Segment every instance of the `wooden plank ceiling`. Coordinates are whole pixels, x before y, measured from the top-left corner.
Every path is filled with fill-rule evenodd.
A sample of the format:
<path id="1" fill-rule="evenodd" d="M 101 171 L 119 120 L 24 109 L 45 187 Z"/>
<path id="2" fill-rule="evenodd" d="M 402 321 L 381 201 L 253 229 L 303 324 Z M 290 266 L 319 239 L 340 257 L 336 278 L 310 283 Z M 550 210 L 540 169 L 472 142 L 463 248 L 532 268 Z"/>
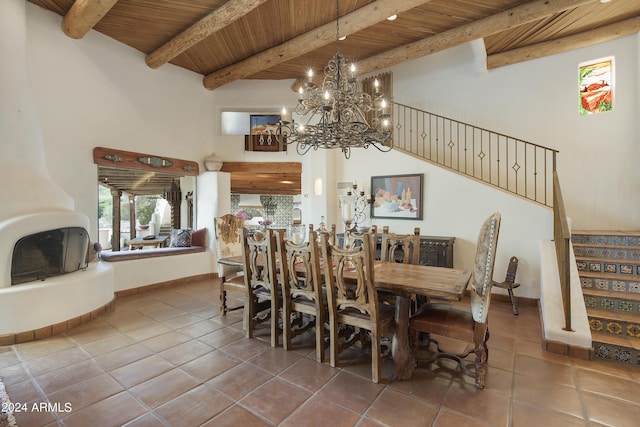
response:
<path id="1" fill-rule="evenodd" d="M 329 0 L 29 0 L 35 4 L 64 16 L 62 30 L 71 37 L 82 38 L 91 28 L 144 53 L 149 66 L 157 68 L 168 62 L 203 75 L 203 87 L 214 89 L 238 79 L 299 79 L 309 67 L 321 71 L 336 50 L 336 2 Z M 477 39 L 484 39 L 489 69 L 571 50 L 640 32 L 640 0 L 612 0 L 603 4 L 598 0 L 339 0 L 340 34 L 349 36 L 339 43 L 339 49 L 347 59 L 357 61 L 359 73 L 366 74 Z M 398 14 L 397 20 L 390 21 L 385 18 Z"/>

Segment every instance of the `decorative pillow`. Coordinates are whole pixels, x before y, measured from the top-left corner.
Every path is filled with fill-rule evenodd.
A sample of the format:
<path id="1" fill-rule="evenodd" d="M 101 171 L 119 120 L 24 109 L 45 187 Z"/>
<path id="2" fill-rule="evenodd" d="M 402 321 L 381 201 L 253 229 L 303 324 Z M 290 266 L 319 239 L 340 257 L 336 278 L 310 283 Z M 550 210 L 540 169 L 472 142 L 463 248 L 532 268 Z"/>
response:
<path id="1" fill-rule="evenodd" d="M 202 228 L 192 232 L 191 237 L 191 245 L 194 246 L 200 246 L 204 247 L 206 244 L 206 234 L 207 230 L 206 228 Z"/>
<path id="2" fill-rule="evenodd" d="M 170 243 L 169 247 L 190 247 L 192 238 L 190 229 L 172 229 Z"/>

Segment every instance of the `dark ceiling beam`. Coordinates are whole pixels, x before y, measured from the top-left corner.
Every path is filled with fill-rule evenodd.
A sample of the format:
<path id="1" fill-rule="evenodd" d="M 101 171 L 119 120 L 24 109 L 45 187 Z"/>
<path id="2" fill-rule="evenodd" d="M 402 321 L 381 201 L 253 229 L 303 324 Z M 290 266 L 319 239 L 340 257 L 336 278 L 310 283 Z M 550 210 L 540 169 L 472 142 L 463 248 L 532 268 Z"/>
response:
<path id="1" fill-rule="evenodd" d="M 63 32 L 68 36 L 75 39 L 80 39 L 84 37 L 88 31 L 92 29 L 109 11 L 119 0 L 76 0 L 63 18 L 62 27 Z"/>

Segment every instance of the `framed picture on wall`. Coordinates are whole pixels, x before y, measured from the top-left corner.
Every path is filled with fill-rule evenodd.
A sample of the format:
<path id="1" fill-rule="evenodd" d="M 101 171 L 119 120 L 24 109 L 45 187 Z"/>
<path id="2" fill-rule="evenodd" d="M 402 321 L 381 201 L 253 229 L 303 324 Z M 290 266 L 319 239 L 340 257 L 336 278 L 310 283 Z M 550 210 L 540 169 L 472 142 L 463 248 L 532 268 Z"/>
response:
<path id="1" fill-rule="evenodd" d="M 372 202 L 371 205 L 371 218 L 377 218 L 406 219 L 419 220 L 423 220 L 423 188 L 424 174 L 408 174 L 404 175 L 374 176 L 371 179 Z"/>
<path id="2" fill-rule="evenodd" d="M 276 133 L 281 116 L 279 115 L 267 115 L 259 114 L 261 115 L 252 114 L 250 117 L 250 135 L 272 134 Z"/>
<path id="3" fill-rule="evenodd" d="M 614 76 L 613 61 L 613 57 L 610 57 L 579 64 L 579 95 L 580 99 L 579 110 L 581 115 L 595 114 L 602 112 L 611 111 L 613 106 L 613 80 Z"/>

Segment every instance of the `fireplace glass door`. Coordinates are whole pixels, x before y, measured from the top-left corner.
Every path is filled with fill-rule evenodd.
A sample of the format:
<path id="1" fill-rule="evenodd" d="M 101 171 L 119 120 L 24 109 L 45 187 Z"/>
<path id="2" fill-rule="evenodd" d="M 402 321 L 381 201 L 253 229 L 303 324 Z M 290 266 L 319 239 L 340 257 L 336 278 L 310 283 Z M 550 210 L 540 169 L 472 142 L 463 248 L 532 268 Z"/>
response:
<path id="1" fill-rule="evenodd" d="M 11 284 L 15 285 L 48 278 L 73 272 L 87 267 L 87 255 L 89 240 L 88 232 L 80 227 L 67 227 L 33 234 L 22 238 L 16 243 L 13 252 L 11 274 Z"/>

